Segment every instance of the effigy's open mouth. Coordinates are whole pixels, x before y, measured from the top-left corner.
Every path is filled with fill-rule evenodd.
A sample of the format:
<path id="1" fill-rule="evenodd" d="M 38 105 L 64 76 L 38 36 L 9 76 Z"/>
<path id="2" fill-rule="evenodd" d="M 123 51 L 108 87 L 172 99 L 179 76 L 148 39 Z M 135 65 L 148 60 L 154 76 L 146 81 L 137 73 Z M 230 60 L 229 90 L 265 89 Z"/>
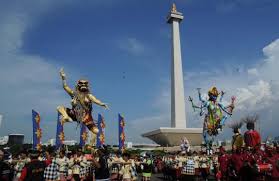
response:
<path id="1" fill-rule="evenodd" d="M 88 92 L 89 91 L 87 87 L 83 86 L 82 87 L 81 86 L 79 90 L 82 92 Z"/>

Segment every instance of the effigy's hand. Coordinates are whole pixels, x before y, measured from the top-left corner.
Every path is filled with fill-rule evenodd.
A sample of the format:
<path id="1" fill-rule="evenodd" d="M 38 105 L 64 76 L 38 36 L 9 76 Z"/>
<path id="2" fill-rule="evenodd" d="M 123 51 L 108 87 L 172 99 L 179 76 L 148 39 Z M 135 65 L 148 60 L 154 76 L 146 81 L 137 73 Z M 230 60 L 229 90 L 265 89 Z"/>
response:
<path id="1" fill-rule="evenodd" d="M 232 104 L 234 104 L 234 103 L 236 99 L 236 97 L 234 96 L 232 96 L 231 99 Z"/>
<path id="2" fill-rule="evenodd" d="M 60 77 L 63 79 L 61 80 L 65 80 L 66 79 L 66 75 L 63 68 L 61 68 L 59 72 L 60 73 Z"/>
<path id="3" fill-rule="evenodd" d="M 107 110 L 109 110 L 109 108 L 108 104 L 104 103 L 102 106 Z"/>

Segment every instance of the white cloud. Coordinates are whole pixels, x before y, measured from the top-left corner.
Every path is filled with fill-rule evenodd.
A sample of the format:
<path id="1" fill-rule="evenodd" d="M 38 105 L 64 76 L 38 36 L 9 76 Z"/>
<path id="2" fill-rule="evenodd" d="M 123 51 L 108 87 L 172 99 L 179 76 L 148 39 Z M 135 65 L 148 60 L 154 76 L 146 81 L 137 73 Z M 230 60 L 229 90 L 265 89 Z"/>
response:
<path id="1" fill-rule="evenodd" d="M 278 61 L 279 53 L 279 39 L 276 40 L 270 44 L 263 48 L 263 51 L 264 55 L 268 58 L 266 59 L 270 61 L 273 60 L 278 62 L 279 60 Z"/>
<path id="2" fill-rule="evenodd" d="M 152 116 L 148 116 L 133 120 L 129 122 L 131 123 L 127 124 L 126 133 L 127 139 L 125 140 L 129 141 L 138 142 L 136 143 L 146 142 L 146 139 L 141 137 L 141 133 L 142 134 L 145 132 L 154 130 L 158 128 L 159 127 L 168 127 L 169 125 L 170 116 L 167 114 L 163 113 L 158 115 Z"/>
<path id="3" fill-rule="evenodd" d="M 66 101 L 58 76 L 59 65 L 52 64 L 46 59 L 38 55 L 33 55 L 27 54 L 22 51 L 24 33 L 32 26 L 36 19 L 53 6 L 56 6 L 55 1 L 48 1 L 48 3 L 40 1 L 27 1 L 24 3 L 12 3 L 2 4 L 1 8 L 0 31 L 0 78 L 1 90 L 0 99 L 2 103 L 0 106 L 1 113 L 5 114 L 5 123 L 4 121 L 1 128 L 1 135 L 7 134 L 14 132 L 31 133 L 31 109 L 35 109 L 41 113 L 44 121 L 50 122 L 56 119 L 56 109 L 57 105 L 65 103 Z M 48 131 L 55 133 L 55 126 L 53 129 Z M 32 134 L 27 134 L 28 139 Z M 32 6 L 29 6 L 31 2 Z"/>
<path id="4" fill-rule="evenodd" d="M 257 76 L 259 74 L 257 69 L 255 68 L 250 68 L 252 69 L 248 69 L 247 72 L 249 75 Z"/>
<path id="5" fill-rule="evenodd" d="M 123 50 L 127 51 L 129 53 L 134 55 L 138 55 L 142 54 L 145 50 L 145 48 L 143 44 L 144 43 L 141 43 L 138 39 L 134 38 L 128 38 L 125 40 L 123 40 L 119 42 L 119 47 Z"/>
<path id="6" fill-rule="evenodd" d="M 263 108 L 269 104 L 272 100 L 272 96 L 271 87 L 269 83 L 262 80 L 259 80 L 259 81 L 252 85 L 248 85 L 247 88 L 237 88 L 236 93 L 238 100 L 238 109 L 255 110 L 257 110 Z"/>

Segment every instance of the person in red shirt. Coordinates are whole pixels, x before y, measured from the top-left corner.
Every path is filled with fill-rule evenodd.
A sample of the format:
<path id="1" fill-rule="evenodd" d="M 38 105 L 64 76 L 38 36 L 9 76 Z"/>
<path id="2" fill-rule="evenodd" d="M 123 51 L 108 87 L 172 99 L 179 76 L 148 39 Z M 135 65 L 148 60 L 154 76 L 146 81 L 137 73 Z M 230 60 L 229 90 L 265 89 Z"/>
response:
<path id="1" fill-rule="evenodd" d="M 223 180 L 227 180 L 225 178 L 224 179 L 221 172 L 218 168 L 216 175 L 217 176 L 215 176 L 217 181 L 221 181 L 223 177 L 223 179 Z"/>
<path id="2" fill-rule="evenodd" d="M 36 150 L 29 150 L 29 154 L 31 159 L 31 162 L 30 162 L 24 166 L 23 171 L 22 169 L 21 175 L 19 179 L 19 181 L 37 181 L 44 180 L 44 171 L 47 166 L 48 166 L 49 162 L 49 160 L 47 161 L 40 161 L 38 160 L 39 154 L 40 153 Z"/>
<path id="3" fill-rule="evenodd" d="M 226 152 L 224 148 L 222 146 L 219 148 L 219 152 L 218 161 L 220 166 L 220 170 L 218 170 L 222 173 L 220 174 L 222 179 L 225 180 L 226 180 L 228 173 L 229 157 L 229 156 Z"/>
<path id="4" fill-rule="evenodd" d="M 271 180 L 279 180 L 279 157 L 277 151 L 276 153 L 276 149 L 271 150 L 271 149 L 267 151 L 267 162 L 271 164 L 272 165 L 272 169 L 270 177 L 271 177 Z"/>
<path id="5" fill-rule="evenodd" d="M 249 116 L 244 119 L 244 122 L 246 122 L 246 124 L 247 130 L 244 135 L 244 140 L 246 147 L 255 148 L 257 149 L 260 148 L 261 144 L 261 137 L 259 133 L 255 129 L 255 123 L 258 119 L 258 116 Z"/>
<path id="6" fill-rule="evenodd" d="M 233 172 L 229 175 L 236 177 L 237 178 L 239 178 L 240 171 L 243 165 L 243 157 L 240 150 L 238 149 L 236 150 L 234 150 L 231 156 L 230 161 L 230 165 L 232 168 L 231 172 Z"/>

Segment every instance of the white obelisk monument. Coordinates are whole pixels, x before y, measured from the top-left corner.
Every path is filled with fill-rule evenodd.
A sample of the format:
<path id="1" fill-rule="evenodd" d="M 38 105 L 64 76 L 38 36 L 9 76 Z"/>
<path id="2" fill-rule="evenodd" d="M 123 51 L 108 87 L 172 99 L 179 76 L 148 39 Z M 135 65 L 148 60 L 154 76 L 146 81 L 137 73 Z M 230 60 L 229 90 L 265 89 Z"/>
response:
<path id="1" fill-rule="evenodd" d="M 181 53 L 180 34 L 179 25 L 182 20 L 183 20 L 183 16 L 182 13 L 178 12 L 176 8 L 175 4 L 173 4 L 171 11 L 167 19 L 167 22 L 171 25 L 172 37 L 172 49 L 171 70 L 171 127 L 176 128 L 186 128 L 186 114 L 185 107 L 184 86 L 183 76 L 182 63 Z"/>
<path id="2" fill-rule="evenodd" d="M 185 137 L 189 140 L 191 145 L 200 145 L 202 142 L 202 128 L 186 128 L 186 116 L 185 105 L 184 88 L 183 73 L 181 53 L 180 34 L 179 27 L 180 23 L 183 19 L 182 13 L 178 12 L 176 8 L 175 4 L 173 4 L 172 8 L 167 18 L 167 23 L 171 24 L 172 35 L 171 52 L 172 50 L 171 61 L 171 127 L 160 127 L 160 128 L 143 134 L 142 136 L 150 139 L 162 146 L 175 146 L 180 145 L 181 138 Z"/>

